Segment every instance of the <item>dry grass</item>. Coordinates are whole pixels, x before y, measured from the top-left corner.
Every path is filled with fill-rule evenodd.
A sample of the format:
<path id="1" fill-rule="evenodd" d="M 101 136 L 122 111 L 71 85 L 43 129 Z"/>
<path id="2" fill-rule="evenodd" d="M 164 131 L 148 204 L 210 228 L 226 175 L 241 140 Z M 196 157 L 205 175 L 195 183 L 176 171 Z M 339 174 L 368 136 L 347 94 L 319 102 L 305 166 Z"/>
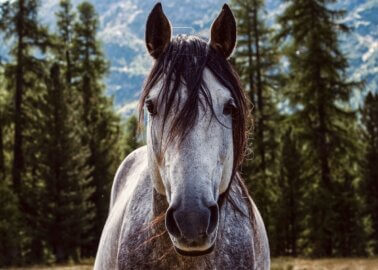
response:
<path id="1" fill-rule="evenodd" d="M 78 265 L 64 265 L 44 266 L 34 266 L 28 267 L 0 268 L 0 270 L 91 270 L 93 269 L 94 259 L 87 259 L 82 261 L 82 263 Z"/>
<path id="2" fill-rule="evenodd" d="M 332 259 L 305 259 L 283 258 L 276 258 L 272 260 L 271 270 L 378 270 L 378 258 L 354 258 Z"/>
<path id="3" fill-rule="evenodd" d="M 93 265 L 78 265 L 74 266 L 36 266 L 24 268 L 23 267 L 19 268 L 3 268 L 5 269 L 0 268 L 3 270 L 91 270 L 93 269 Z"/>
<path id="4" fill-rule="evenodd" d="M 77 266 L 36 266 L 25 268 L 7 268 L 1 270 L 91 270 L 93 269 L 93 265 L 79 265 Z"/>
<path id="5" fill-rule="evenodd" d="M 332 259 L 318 259 L 314 260 L 310 259 L 300 259 L 288 258 L 276 258 L 272 260 L 271 270 L 378 270 L 378 258 L 354 258 Z M 8 268 L 3 270 L 93 270 L 93 261 L 89 261 L 81 265 L 71 266 L 37 266 L 26 268 Z"/>

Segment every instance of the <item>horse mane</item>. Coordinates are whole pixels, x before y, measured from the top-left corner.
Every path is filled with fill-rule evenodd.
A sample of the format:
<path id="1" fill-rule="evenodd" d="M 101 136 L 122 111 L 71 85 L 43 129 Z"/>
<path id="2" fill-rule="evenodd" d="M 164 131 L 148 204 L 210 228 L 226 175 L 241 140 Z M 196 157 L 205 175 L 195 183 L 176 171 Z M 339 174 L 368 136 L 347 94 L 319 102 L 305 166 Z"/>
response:
<path id="1" fill-rule="evenodd" d="M 249 120 L 249 113 L 247 105 L 247 100 L 241 85 L 240 80 L 238 75 L 228 60 L 211 47 L 206 41 L 196 36 L 190 35 L 179 35 L 173 38 L 165 50 L 156 60 L 148 77 L 144 85 L 139 103 L 139 120 L 142 124 L 144 120 L 144 104 L 151 90 L 158 82 L 162 82 L 161 88 L 157 100 L 156 108 L 164 108 L 159 112 L 163 122 L 162 129 L 165 129 L 165 123 L 170 112 L 174 111 L 173 117 L 173 121 L 169 128 L 169 142 L 175 140 L 182 141 L 192 128 L 197 120 L 199 112 L 198 107 L 200 106 L 210 109 L 213 117 L 218 121 L 214 111 L 211 96 L 211 91 L 218 91 L 215 89 L 208 89 L 206 83 L 203 79 L 203 71 L 207 67 L 220 83 L 229 90 L 237 108 L 232 114 L 233 142 L 234 155 L 233 170 L 229 187 L 220 197 L 219 202 L 221 206 L 226 199 L 237 209 L 242 212 L 231 197 L 229 191 L 231 186 L 231 182 L 236 180 L 241 189 L 244 196 L 249 197 L 248 192 L 238 171 L 245 155 L 247 142 L 247 132 Z M 183 84 L 187 87 L 187 99 L 182 99 L 182 92 L 179 87 Z M 253 218 L 252 205 L 248 215 Z"/>

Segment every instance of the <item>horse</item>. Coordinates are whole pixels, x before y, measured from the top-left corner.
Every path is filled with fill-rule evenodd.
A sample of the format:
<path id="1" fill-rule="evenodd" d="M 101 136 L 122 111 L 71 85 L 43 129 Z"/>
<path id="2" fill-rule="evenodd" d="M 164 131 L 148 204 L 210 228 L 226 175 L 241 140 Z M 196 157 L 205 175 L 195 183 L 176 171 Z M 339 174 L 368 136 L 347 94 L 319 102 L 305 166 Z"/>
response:
<path id="1" fill-rule="evenodd" d="M 172 37 L 172 26 L 164 13 L 161 4 L 157 2 L 147 19 L 145 37 L 147 50 L 155 61 L 142 91 L 139 106 L 140 122 L 144 123 L 144 111 L 147 110 L 146 145 L 129 154 L 118 169 L 112 187 L 109 214 L 100 239 L 94 270 L 121 269 L 270 269 L 270 258 L 268 240 L 263 221 L 257 208 L 250 196 L 239 172 L 239 168 L 245 154 L 249 114 L 247 101 L 237 74 L 228 60 L 236 45 L 236 21 L 230 9 L 226 3 L 212 25 L 209 42 L 195 35 L 180 35 Z"/>

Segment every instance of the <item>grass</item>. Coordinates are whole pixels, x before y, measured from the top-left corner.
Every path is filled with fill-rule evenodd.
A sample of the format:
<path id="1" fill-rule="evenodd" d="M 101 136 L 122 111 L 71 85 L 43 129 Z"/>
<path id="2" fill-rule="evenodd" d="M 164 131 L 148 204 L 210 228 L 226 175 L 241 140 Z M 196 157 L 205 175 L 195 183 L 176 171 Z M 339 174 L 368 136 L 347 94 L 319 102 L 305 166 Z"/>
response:
<path id="1" fill-rule="evenodd" d="M 66 265 L 62 265 L 44 266 L 36 266 L 22 267 L 0 268 L 0 270 L 91 270 L 93 269 L 94 259 L 84 259 L 81 264 L 75 265 L 70 265 L 72 264 Z"/>
<path id="2" fill-rule="evenodd" d="M 51 270 L 91 270 L 93 269 L 93 265 L 76 265 L 74 266 L 37 266 L 21 268 L 0 268 L 3 270 Z"/>
<path id="3" fill-rule="evenodd" d="M 378 270 L 378 258 L 353 258 L 331 259 L 311 259 L 291 258 L 283 257 L 281 258 L 276 258 L 272 259 L 271 270 Z M 93 270 L 93 261 L 90 260 L 80 265 L 64 266 L 36 266 L 25 268 L 5 268 L 1 270 L 71 270 Z"/>
<path id="4" fill-rule="evenodd" d="M 272 260 L 271 270 L 378 270 L 378 258 L 343 258 L 335 259 L 337 258 L 329 259 L 308 259 L 290 258 L 284 257 L 286 258 L 276 258 Z"/>

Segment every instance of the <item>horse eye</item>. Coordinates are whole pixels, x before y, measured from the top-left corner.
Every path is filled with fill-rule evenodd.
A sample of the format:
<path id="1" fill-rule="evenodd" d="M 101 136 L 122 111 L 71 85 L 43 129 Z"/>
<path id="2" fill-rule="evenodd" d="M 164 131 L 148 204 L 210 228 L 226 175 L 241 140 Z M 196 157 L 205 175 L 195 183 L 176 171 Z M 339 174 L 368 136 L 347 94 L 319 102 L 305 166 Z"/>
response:
<path id="1" fill-rule="evenodd" d="M 229 102 L 228 102 L 224 105 L 223 112 L 224 115 L 230 115 L 234 113 L 237 108 L 236 108 L 235 104 L 231 101 Z"/>
<path id="2" fill-rule="evenodd" d="M 156 111 L 155 111 L 153 102 L 151 100 L 147 100 L 145 104 L 146 104 L 146 107 L 150 115 L 155 115 L 156 113 Z"/>

